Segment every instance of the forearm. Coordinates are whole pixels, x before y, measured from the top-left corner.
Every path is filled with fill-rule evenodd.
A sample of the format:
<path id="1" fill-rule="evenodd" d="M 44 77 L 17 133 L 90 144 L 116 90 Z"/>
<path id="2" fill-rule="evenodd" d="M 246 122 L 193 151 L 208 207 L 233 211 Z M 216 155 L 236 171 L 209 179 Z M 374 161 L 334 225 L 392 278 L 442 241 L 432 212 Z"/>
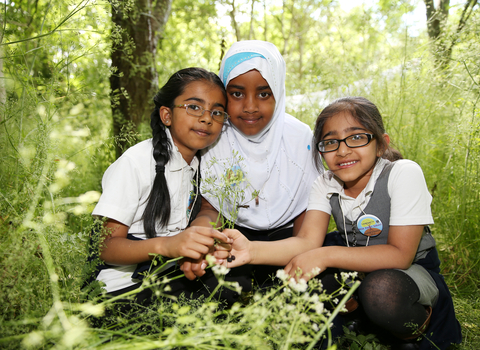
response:
<path id="1" fill-rule="evenodd" d="M 108 235 L 102 243 L 101 250 L 101 257 L 106 263 L 124 265 L 135 264 L 149 260 L 153 257 L 149 254 L 157 254 L 169 258 L 184 257 L 194 259 L 199 259 L 210 251 L 215 244 L 215 240 L 219 240 L 223 243 L 231 244 L 233 242 L 224 234 L 210 227 L 195 226 L 189 227 L 185 230 L 177 234 L 168 236 L 151 238 L 144 240 L 135 241 L 127 239 L 129 227 L 113 219 L 108 219 L 105 224 Z"/>
<path id="2" fill-rule="evenodd" d="M 109 237 L 103 243 L 103 247 L 100 258 L 107 263 L 119 265 L 125 265 L 136 264 L 153 259 L 150 253 L 157 254 L 168 257 L 166 249 L 167 241 L 170 237 L 159 237 L 143 240 L 136 241 L 121 237 Z"/>
<path id="3" fill-rule="evenodd" d="M 380 269 L 406 269 L 410 267 L 413 261 L 423 233 L 423 225 L 411 225 L 409 226 L 390 226 L 389 231 L 389 235 L 387 244 L 375 245 L 364 247 L 326 247 L 320 248 L 319 257 L 323 259 L 328 267 L 334 267 L 363 272 L 369 272 Z"/>
<path id="4" fill-rule="evenodd" d="M 381 269 L 408 269 L 412 264 L 422 234 L 423 226 L 390 226 L 388 242 L 385 244 L 374 245 L 363 247 L 327 246 L 325 247 L 317 246 L 317 248 L 296 256 L 286 265 L 285 270 L 287 274 L 294 275 L 298 278 L 303 278 L 307 280 L 312 277 L 312 273 L 317 274 L 313 270 L 325 271 L 328 267 L 363 272 L 370 272 Z"/>
<path id="5" fill-rule="evenodd" d="M 332 246 L 315 249 L 315 255 L 324 263 L 318 265 L 323 265 L 327 267 L 333 267 L 348 270 L 363 272 L 370 272 L 381 269 L 406 269 L 410 267 L 413 259 L 406 254 L 401 249 L 389 244 L 379 245 L 363 247 L 348 247 Z"/>
<path id="6" fill-rule="evenodd" d="M 266 242 L 262 241 L 250 241 L 251 256 L 252 258 L 250 264 L 261 265 L 285 266 L 292 258 L 315 247 L 312 242 L 305 238 L 295 237 L 291 237 L 283 240 Z"/>

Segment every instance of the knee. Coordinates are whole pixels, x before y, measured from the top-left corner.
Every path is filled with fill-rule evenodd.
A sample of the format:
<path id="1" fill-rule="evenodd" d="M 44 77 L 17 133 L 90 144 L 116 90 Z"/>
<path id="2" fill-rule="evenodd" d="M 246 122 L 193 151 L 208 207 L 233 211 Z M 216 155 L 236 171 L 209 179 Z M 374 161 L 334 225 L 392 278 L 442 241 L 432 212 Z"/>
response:
<path id="1" fill-rule="evenodd" d="M 399 305 L 410 306 L 417 302 L 419 295 L 419 291 L 414 281 L 410 277 L 400 270 L 386 269 L 372 272 L 367 275 L 363 281 L 359 289 L 359 299 L 364 308 L 367 312 L 374 308 L 384 310 L 384 314 L 394 314 L 393 310 L 398 310 Z"/>
<path id="2" fill-rule="evenodd" d="M 375 323 L 388 329 L 391 324 L 403 323 L 412 317 L 410 316 L 417 313 L 417 308 L 423 308 L 417 302 L 420 294 L 417 286 L 413 280 L 406 274 L 399 270 L 393 270 L 392 269 L 375 271 L 367 275 L 363 281 L 359 289 L 359 301 L 368 317 Z"/>

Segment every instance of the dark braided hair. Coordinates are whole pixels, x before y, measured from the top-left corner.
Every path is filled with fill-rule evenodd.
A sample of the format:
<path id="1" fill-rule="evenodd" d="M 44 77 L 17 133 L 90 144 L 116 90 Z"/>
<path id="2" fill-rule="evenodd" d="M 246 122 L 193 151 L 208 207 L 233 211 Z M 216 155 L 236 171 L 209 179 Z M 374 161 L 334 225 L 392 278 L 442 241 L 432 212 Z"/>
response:
<path id="1" fill-rule="evenodd" d="M 382 117 L 377 107 L 369 100 L 363 97 L 344 97 L 336 100 L 323 109 L 317 119 L 314 130 L 313 143 L 316 146 L 322 140 L 323 128 L 324 124 L 332 117 L 343 112 L 347 112 L 355 119 L 366 129 L 372 132 L 377 142 L 378 148 L 385 150 L 381 157 L 393 161 L 404 158 L 399 151 L 387 144 L 383 136 L 385 133 Z M 317 169 L 321 171 L 323 166 L 319 152 L 314 152 L 314 159 Z"/>
<path id="2" fill-rule="evenodd" d="M 224 86 L 220 79 L 216 74 L 201 68 L 197 68 L 193 67 L 180 70 L 172 75 L 167 82 L 154 97 L 155 108 L 151 115 L 151 124 L 153 140 L 153 154 L 156 164 L 156 174 L 148 202 L 143 215 L 145 233 L 148 238 L 156 237 L 156 225 L 157 221 L 163 226 L 167 226 L 170 216 L 171 209 L 170 202 L 170 197 L 165 176 L 165 167 L 170 159 L 172 146 L 165 131 L 165 126 L 161 121 L 159 112 L 161 107 L 164 106 L 173 110 L 176 98 L 181 95 L 190 83 L 198 81 L 206 81 L 218 86 L 224 94 L 226 101 L 227 97 Z"/>

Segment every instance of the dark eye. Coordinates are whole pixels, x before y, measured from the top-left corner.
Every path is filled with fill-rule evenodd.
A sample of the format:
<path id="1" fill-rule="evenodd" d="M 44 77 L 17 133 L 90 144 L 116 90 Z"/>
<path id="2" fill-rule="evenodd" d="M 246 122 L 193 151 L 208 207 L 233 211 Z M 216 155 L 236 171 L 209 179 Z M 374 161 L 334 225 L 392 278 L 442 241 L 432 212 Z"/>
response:
<path id="1" fill-rule="evenodd" d="M 243 94 L 242 93 L 238 91 L 235 91 L 231 93 L 232 96 L 236 98 L 238 98 L 242 97 Z"/>
<path id="2" fill-rule="evenodd" d="M 324 140 L 323 142 L 324 146 L 328 146 L 335 145 L 337 142 L 337 140 Z"/>
<path id="3" fill-rule="evenodd" d="M 212 116 L 220 117 L 224 117 L 224 112 L 220 110 L 212 110 Z"/>
<path id="4" fill-rule="evenodd" d="M 198 105 L 194 104 L 189 104 L 188 107 L 190 109 L 193 111 L 201 111 L 202 109 L 202 107 Z"/>
<path id="5" fill-rule="evenodd" d="M 272 93 L 266 92 L 261 92 L 260 94 L 259 92 L 259 97 L 263 99 L 264 99 L 268 98 L 271 94 Z"/>
<path id="6" fill-rule="evenodd" d="M 359 141 L 367 139 L 367 136 L 363 134 L 356 134 L 358 135 L 354 135 L 349 138 L 353 141 Z"/>

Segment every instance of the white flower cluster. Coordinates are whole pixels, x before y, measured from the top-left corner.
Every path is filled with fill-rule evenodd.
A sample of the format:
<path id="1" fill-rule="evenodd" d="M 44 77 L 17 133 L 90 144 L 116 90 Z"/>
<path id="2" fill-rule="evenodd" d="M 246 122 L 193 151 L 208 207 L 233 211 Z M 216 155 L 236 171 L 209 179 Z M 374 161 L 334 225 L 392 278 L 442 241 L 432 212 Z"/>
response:
<path id="1" fill-rule="evenodd" d="M 276 273 L 276 277 L 280 279 L 281 281 L 285 282 L 291 277 L 287 274 L 286 274 L 285 270 L 281 269 L 278 269 Z"/>
<path id="2" fill-rule="evenodd" d="M 230 272 L 230 269 L 225 266 L 221 265 L 214 265 L 212 268 L 212 270 L 216 276 L 224 276 Z"/>
<path id="3" fill-rule="evenodd" d="M 341 277 L 343 281 L 347 281 L 349 279 L 355 279 L 358 275 L 359 274 L 355 271 L 356 272 L 341 272 Z"/>
<path id="4" fill-rule="evenodd" d="M 293 278 L 291 278 L 288 283 L 288 285 L 290 288 L 292 290 L 298 293 L 302 293 L 307 291 L 308 287 L 307 281 L 305 279 L 301 278 L 298 282 Z"/>
<path id="5" fill-rule="evenodd" d="M 323 313 L 324 309 L 324 304 L 322 302 L 318 301 L 318 302 L 313 304 L 313 307 L 316 313 L 319 314 L 319 315 Z"/>
<path id="6" fill-rule="evenodd" d="M 242 288 L 238 282 L 232 282 L 231 284 L 231 288 L 233 288 L 233 289 L 236 293 L 240 294 L 242 290 Z"/>
<path id="7" fill-rule="evenodd" d="M 217 277 L 222 276 L 224 276 L 229 273 L 230 269 L 225 266 L 216 264 L 216 259 L 213 255 L 209 254 L 207 254 L 205 258 L 207 261 L 209 266 L 212 266 L 212 270 Z"/>

